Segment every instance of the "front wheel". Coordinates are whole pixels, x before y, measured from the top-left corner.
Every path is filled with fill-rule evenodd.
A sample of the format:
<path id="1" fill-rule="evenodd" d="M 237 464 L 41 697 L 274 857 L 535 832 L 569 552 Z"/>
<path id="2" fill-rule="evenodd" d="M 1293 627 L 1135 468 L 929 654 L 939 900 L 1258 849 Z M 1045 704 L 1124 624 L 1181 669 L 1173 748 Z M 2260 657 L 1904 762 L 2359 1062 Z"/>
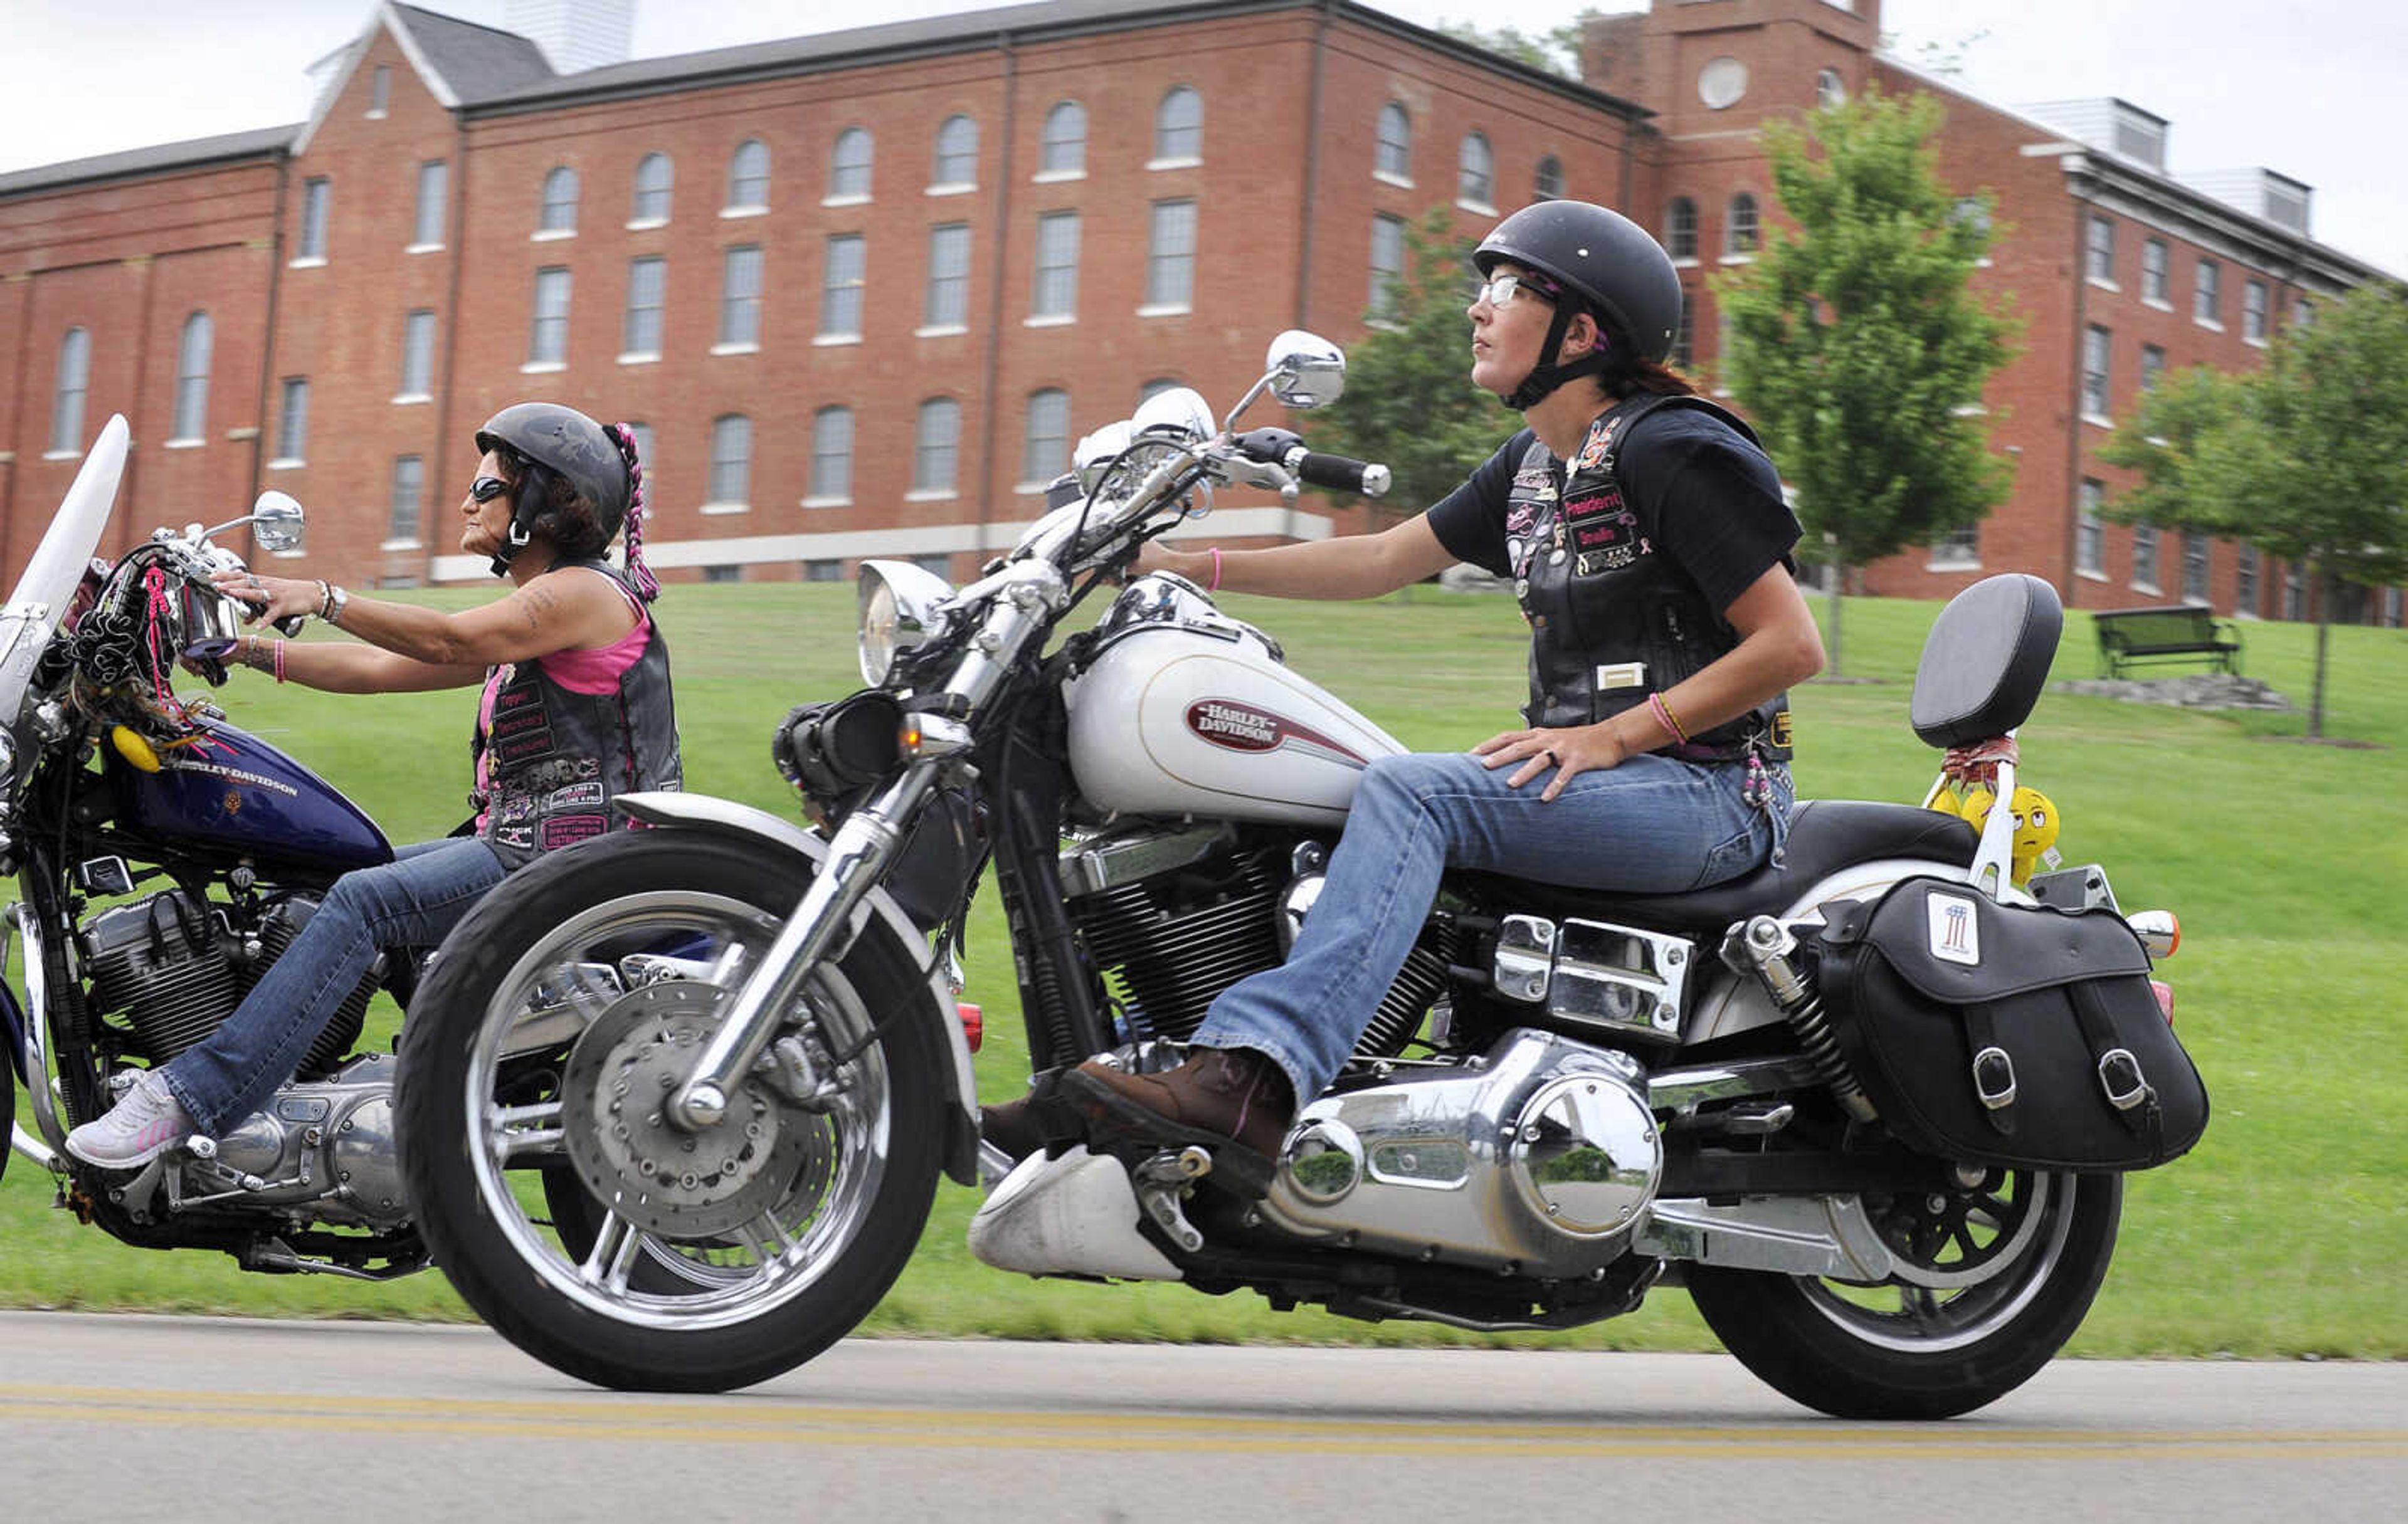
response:
<path id="1" fill-rule="evenodd" d="M 548 857 L 511 876 L 460 923 L 429 970 L 405 1025 L 394 1102 L 408 1189 L 433 1256 L 469 1305 L 521 1349 L 573 1376 L 621 1389 L 723 1390 L 767 1379 L 816 1355 L 869 1314 L 910 1258 L 932 1203 L 944 1127 L 941 1084 L 950 1063 L 922 981 L 897 945 L 866 933 L 842 961 L 822 966 L 783 1018 L 768 1062 L 755 1067 L 715 1126 L 689 1132 L 667 1124 L 660 1103 L 686 1071 L 802 891 L 801 861 L 698 833 L 621 833 Z"/>
<path id="2" fill-rule="evenodd" d="M 2122 1195 L 2120 1175 L 1991 1171 L 1975 1186 L 1949 1194 L 1866 1200 L 1866 1206 L 1897 1260 L 1893 1277 L 1878 1287 L 1698 1265 L 1684 1266 L 1684 1282 L 1701 1316 L 1728 1351 L 1760 1379 L 1802 1404 L 1848 1419 L 1931 1419 L 1956 1416 L 1993 1402 L 2034 1375 L 2076 1332 L 2101 1284 L 2115 1244 Z"/>

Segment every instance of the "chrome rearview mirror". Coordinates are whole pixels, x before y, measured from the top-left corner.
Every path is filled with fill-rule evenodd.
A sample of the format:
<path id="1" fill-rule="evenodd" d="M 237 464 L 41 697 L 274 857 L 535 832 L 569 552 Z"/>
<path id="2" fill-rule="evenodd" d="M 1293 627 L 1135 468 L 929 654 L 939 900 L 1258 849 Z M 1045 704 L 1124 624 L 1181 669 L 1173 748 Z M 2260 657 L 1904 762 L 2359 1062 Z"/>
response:
<path id="1" fill-rule="evenodd" d="M 274 489 L 260 493 L 250 515 L 202 530 L 196 526 L 187 531 L 194 539 L 207 541 L 226 531 L 251 524 L 259 547 L 274 552 L 293 549 L 300 546 L 302 527 L 306 516 L 302 506 L 289 494 Z"/>
<path id="2" fill-rule="evenodd" d="M 1308 408 L 1326 406 L 1338 400 L 1344 391 L 1345 356 L 1338 345 L 1308 331 L 1289 330 L 1278 335 L 1268 347 L 1266 363 L 1269 390 L 1280 402 L 1292 408 Z"/>
<path id="3" fill-rule="evenodd" d="M 300 502 L 280 491 L 270 490 L 261 493 L 254 505 L 251 516 L 254 535 L 261 548 L 279 552 L 295 548 L 299 546 L 306 516 Z"/>

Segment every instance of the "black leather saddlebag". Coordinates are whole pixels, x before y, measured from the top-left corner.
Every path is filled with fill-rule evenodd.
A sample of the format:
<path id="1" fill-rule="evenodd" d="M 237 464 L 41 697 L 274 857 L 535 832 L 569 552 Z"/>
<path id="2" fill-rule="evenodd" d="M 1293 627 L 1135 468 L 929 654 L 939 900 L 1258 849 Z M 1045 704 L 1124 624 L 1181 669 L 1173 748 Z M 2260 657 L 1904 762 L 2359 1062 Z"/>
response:
<path id="1" fill-rule="evenodd" d="M 2187 1151 L 2204 1132 L 2209 1109 L 2203 1082 L 2162 1014 L 2149 983 L 2149 959 L 2133 933 L 2114 911 L 2002 905 L 1961 883 L 1920 876 L 1901 881 L 1877 901 L 1834 904 L 1816 947 L 1817 978 L 1834 1036 L 1889 1131 L 1916 1150 L 1976 1165 L 2114 1172 L 2157 1166 Z"/>

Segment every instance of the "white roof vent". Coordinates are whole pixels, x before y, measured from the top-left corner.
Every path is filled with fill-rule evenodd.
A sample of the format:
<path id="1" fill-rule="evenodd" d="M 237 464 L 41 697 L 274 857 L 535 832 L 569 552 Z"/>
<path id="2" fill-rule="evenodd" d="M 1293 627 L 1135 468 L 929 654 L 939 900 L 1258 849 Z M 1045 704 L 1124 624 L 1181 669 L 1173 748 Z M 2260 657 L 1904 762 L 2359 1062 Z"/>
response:
<path id="1" fill-rule="evenodd" d="M 556 72 L 569 74 L 626 62 L 631 54 L 635 0 L 508 0 L 506 29 L 537 43 Z"/>

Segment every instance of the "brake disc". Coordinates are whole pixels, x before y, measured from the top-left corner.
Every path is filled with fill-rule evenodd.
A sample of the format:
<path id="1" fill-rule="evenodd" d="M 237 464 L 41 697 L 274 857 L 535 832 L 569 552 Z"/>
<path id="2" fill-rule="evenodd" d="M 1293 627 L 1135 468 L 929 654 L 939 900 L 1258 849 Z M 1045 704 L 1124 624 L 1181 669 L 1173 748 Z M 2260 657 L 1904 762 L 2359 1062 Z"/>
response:
<path id="1" fill-rule="evenodd" d="M 821 1119 L 792 1110 L 756 1079 L 738 1085 L 720 1122 L 688 1132 L 670 1121 L 666 1105 L 717 1026 L 722 991 L 710 985 L 673 980 L 640 988 L 613 1003 L 576 1041 L 563 1076 L 562 1117 L 568 1157 L 586 1188 L 612 1212 L 638 1228 L 681 1242 L 715 1237 L 758 1219 L 778 1204 L 808 1169 L 816 1175 L 821 1161 L 806 1157 L 827 1147 Z"/>

